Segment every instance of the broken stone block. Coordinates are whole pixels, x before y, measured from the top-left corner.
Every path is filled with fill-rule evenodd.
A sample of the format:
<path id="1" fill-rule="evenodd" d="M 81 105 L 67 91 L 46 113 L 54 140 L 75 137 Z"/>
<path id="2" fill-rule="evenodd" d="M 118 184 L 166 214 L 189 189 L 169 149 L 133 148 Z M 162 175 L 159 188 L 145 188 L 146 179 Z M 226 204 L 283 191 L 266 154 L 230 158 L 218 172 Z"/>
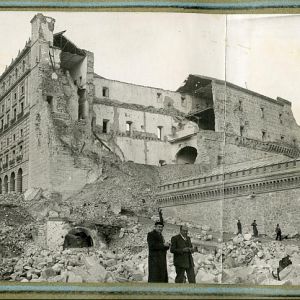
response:
<path id="1" fill-rule="evenodd" d="M 232 241 L 233 241 L 233 244 L 238 244 L 242 242 L 243 241 L 243 237 L 239 235 L 235 237 L 234 237 Z"/>
<path id="2" fill-rule="evenodd" d="M 205 225 L 203 227 L 202 225 L 202 230 L 205 231 L 210 231 L 211 229 L 209 226 Z"/>
<path id="3" fill-rule="evenodd" d="M 50 278 L 48 277 L 53 277 L 57 275 L 55 271 L 51 268 L 48 268 L 44 270 L 41 273 L 41 278 L 46 279 Z"/>
<path id="4" fill-rule="evenodd" d="M 196 283 L 214 283 L 215 281 L 215 276 L 200 269 L 197 274 L 196 277 Z"/>
<path id="5" fill-rule="evenodd" d="M 263 258 L 264 254 L 262 251 L 259 251 L 257 254 L 257 255 L 259 258 Z"/>
<path id="6" fill-rule="evenodd" d="M 55 218 L 59 217 L 59 216 L 58 212 L 52 210 L 48 212 L 48 217 L 51 218 Z"/>
<path id="7" fill-rule="evenodd" d="M 251 239 L 252 235 L 251 233 L 247 233 L 245 234 L 244 235 L 244 240 L 249 241 Z"/>
<path id="8" fill-rule="evenodd" d="M 29 201 L 38 200 L 42 194 L 42 190 L 39 188 L 29 188 L 31 189 L 27 189 L 24 193 L 24 199 L 25 201 Z"/>

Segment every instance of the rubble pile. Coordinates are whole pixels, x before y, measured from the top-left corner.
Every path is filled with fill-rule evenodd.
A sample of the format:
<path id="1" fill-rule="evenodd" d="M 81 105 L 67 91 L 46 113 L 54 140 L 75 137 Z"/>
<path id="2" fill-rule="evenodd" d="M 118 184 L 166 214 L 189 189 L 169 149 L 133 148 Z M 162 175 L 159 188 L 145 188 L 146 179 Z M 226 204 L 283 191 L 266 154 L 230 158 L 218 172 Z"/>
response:
<path id="1" fill-rule="evenodd" d="M 88 185 L 81 191 L 66 201 L 66 202 L 72 209 L 69 217 L 76 220 L 80 219 L 84 220 L 88 219 L 97 223 L 101 218 L 106 219 L 114 218 L 114 215 L 123 214 L 127 213 L 132 214 L 138 213 L 146 215 L 152 213 L 152 206 L 148 204 L 155 201 L 155 187 L 158 183 L 154 166 L 140 166 L 130 162 L 119 164 L 113 164 L 106 162 L 103 167 L 103 175 L 97 182 Z"/>
<path id="2" fill-rule="evenodd" d="M 21 207 L 17 206 L 12 206 L 5 204 L 1 204 L 0 207 L 0 257 L 12 257 L 18 255 L 22 253 L 25 246 L 32 241 L 33 236 L 34 232 L 33 221 L 32 217 Z"/>
<path id="3" fill-rule="evenodd" d="M 223 244 L 222 252 L 223 254 L 223 264 L 224 268 L 231 268 L 248 265 L 257 254 L 259 258 L 263 255 L 261 243 L 259 241 L 251 240 L 251 236 L 245 235 L 245 237 L 238 235 L 231 240 Z"/>
<path id="4" fill-rule="evenodd" d="M 19 258 L 5 259 L 7 270 L 5 275 L 2 279 L 13 281 L 28 282 L 79 282 L 126 282 L 130 281 L 147 282 L 148 278 L 148 254 L 146 249 L 136 254 L 131 254 L 124 252 L 117 252 L 106 249 L 76 248 L 72 248 L 59 251 L 51 251 L 32 246 Z M 210 254 L 195 253 L 194 255 L 196 278 L 196 282 L 220 282 L 222 273 L 220 261 L 221 254 L 217 257 Z M 169 279 L 170 282 L 174 282 L 176 276 L 172 254 L 168 253 L 167 255 Z"/>
<path id="5" fill-rule="evenodd" d="M 298 285 L 300 282 L 300 251 L 299 246 L 276 241 L 271 241 L 264 243 L 250 239 L 248 235 L 238 235 L 228 242 L 223 244 L 223 262 L 222 283 L 231 284 L 237 284 L 242 283 L 246 284 L 279 285 Z M 279 266 L 279 261 L 287 255 L 291 256 L 292 265 L 289 266 L 280 273 L 280 282 L 271 273 L 277 275 L 277 269 Z"/>

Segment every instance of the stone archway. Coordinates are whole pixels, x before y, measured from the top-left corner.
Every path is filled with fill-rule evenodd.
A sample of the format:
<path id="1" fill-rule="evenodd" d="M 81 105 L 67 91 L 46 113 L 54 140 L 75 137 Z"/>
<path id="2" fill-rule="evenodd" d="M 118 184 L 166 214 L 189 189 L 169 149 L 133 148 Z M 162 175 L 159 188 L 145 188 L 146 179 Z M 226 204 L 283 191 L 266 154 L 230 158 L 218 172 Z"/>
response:
<path id="1" fill-rule="evenodd" d="M 190 146 L 186 146 L 178 151 L 176 155 L 176 163 L 179 164 L 194 164 L 198 154 L 196 148 Z"/>
<path id="2" fill-rule="evenodd" d="M 22 193 L 23 189 L 23 181 L 22 183 L 23 178 L 22 180 L 23 172 L 21 168 L 18 170 L 16 184 L 17 182 L 17 187 L 16 191 L 19 193 Z"/>
<path id="3" fill-rule="evenodd" d="M 77 248 L 92 247 L 94 246 L 94 242 L 90 232 L 86 228 L 78 227 L 76 228 L 71 229 L 65 237 L 65 238 L 63 246 L 64 249 L 69 248 Z"/>
<path id="4" fill-rule="evenodd" d="M 8 193 L 8 177 L 7 174 L 4 178 L 4 193 Z"/>
<path id="5" fill-rule="evenodd" d="M 11 173 L 10 182 L 10 192 L 15 192 L 15 173 L 13 172 Z"/>

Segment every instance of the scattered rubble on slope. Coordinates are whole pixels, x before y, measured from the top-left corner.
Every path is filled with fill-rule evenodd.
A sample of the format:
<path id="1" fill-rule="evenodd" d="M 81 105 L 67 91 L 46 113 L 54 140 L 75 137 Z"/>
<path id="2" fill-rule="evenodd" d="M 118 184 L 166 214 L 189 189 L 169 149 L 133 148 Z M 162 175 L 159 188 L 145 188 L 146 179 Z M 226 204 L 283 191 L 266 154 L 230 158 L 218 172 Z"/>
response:
<path id="1" fill-rule="evenodd" d="M 252 239 L 247 235 L 244 236 L 238 235 L 228 242 L 223 244 L 222 254 L 223 258 L 223 266 L 222 283 L 231 284 L 237 284 L 241 283 L 248 284 L 277 285 L 299 285 L 300 281 L 300 250 L 298 245 L 293 245 L 292 243 L 276 241 L 267 241 L 262 243 L 256 239 Z M 280 274 L 281 282 L 273 278 L 272 271 L 276 274 L 276 270 L 279 265 L 279 260 L 280 260 L 287 255 L 291 255 L 292 265 L 283 270 Z"/>

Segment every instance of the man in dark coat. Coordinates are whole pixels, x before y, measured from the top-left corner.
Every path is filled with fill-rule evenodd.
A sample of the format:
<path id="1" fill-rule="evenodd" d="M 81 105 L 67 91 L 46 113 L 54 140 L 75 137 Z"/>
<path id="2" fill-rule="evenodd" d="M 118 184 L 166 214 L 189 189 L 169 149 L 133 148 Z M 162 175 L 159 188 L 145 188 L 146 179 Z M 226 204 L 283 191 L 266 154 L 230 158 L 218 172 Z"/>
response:
<path id="1" fill-rule="evenodd" d="M 276 234 L 276 240 L 280 240 L 281 241 L 282 240 L 281 229 L 278 223 L 275 230 Z"/>
<path id="2" fill-rule="evenodd" d="M 148 282 L 168 282 L 167 264 L 166 255 L 167 251 L 169 248 L 169 243 L 165 243 L 162 233 L 164 225 L 161 221 L 155 223 L 155 227 L 153 231 L 149 232 L 147 238 L 149 252 L 148 261 Z"/>
<path id="3" fill-rule="evenodd" d="M 242 225 L 239 219 L 237 223 L 238 233 L 236 234 L 242 234 Z"/>
<path id="4" fill-rule="evenodd" d="M 258 237 L 258 233 L 256 220 L 255 219 L 251 225 L 253 228 L 253 233 L 254 237 Z"/>
<path id="5" fill-rule="evenodd" d="M 188 235 L 188 228 L 185 226 L 180 226 L 180 234 L 177 235 L 171 238 L 171 247 L 170 251 L 174 254 L 174 264 L 177 275 L 175 279 L 175 283 L 183 283 L 185 279 L 185 274 L 186 272 L 189 283 L 195 283 L 195 279 L 194 264 L 192 254 L 193 252 L 197 251 L 197 248 L 193 248 L 190 238 Z"/>

